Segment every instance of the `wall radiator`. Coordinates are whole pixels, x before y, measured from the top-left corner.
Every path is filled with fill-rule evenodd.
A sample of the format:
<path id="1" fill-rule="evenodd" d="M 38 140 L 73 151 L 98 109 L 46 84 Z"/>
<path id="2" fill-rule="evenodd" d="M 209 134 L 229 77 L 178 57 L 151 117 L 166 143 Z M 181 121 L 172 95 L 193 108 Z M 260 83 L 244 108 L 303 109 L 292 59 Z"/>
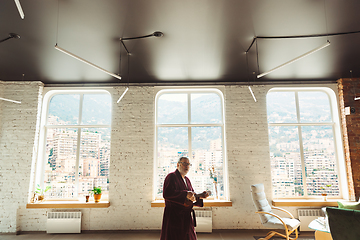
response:
<path id="1" fill-rule="evenodd" d="M 195 210 L 196 220 L 197 225 L 195 228 L 196 232 L 206 232 L 211 233 L 212 231 L 212 212 L 210 208 L 210 210 L 204 209 Z"/>
<path id="2" fill-rule="evenodd" d="M 47 217 L 47 233 L 81 233 L 81 212 L 48 212 Z"/>
<path id="3" fill-rule="evenodd" d="M 301 222 L 300 227 L 300 231 L 316 231 L 307 227 L 309 225 L 311 221 L 320 217 L 324 217 L 324 214 L 322 210 L 320 209 L 315 208 L 313 209 L 298 209 L 298 214 L 300 222 Z"/>

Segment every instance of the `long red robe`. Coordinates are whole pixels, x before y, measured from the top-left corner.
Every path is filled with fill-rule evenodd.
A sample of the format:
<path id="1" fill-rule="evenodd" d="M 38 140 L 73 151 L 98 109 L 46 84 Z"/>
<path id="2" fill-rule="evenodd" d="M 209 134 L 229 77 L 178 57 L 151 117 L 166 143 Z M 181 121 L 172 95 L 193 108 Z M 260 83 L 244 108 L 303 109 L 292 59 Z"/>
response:
<path id="1" fill-rule="evenodd" d="M 185 183 L 179 171 L 177 169 L 176 171 L 168 174 L 165 179 L 163 189 L 163 196 L 165 200 L 165 206 L 160 240 L 195 240 L 197 239 L 194 227 L 194 221 L 195 215 L 192 209 L 194 205 L 202 207 L 203 205 L 203 200 L 198 198 L 196 199 L 197 201 L 189 206 L 184 205 L 188 191 L 194 192 L 190 181 L 186 176 L 185 179 L 188 187 L 186 187 Z"/>

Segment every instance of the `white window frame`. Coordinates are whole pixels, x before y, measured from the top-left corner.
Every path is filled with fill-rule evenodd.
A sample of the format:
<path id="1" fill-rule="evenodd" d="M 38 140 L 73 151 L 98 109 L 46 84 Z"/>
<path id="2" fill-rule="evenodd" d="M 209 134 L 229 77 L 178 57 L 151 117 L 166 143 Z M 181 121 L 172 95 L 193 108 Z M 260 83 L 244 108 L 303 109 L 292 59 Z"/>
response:
<path id="1" fill-rule="evenodd" d="M 77 142 L 76 163 L 75 167 L 76 171 L 79 171 L 80 149 L 81 133 L 81 129 L 86 128 L 111 128 L 111 124 L 97 125 L 81 125 L 82 111 L 82 103 L 84 94 L 108 94 L 112 98 L 110 92 L 104 89 L 68 89 L 54 90 L 50 88 L 44 91 L 44 95 L 42 103 L 42 108 L 40 122 L 40 129 L 39 146 L 37 156 L 37 163 L 36 168 L 34 185 L 32 186 L 34 190 L 37 183 L 42 189 L 44 186 L 44 174 L 46 162 L 46 150 L 45 143 L 46 145 L 47 128 L 76 128 L 78 131 Z M 54 96 L 60 94 L 80 94 L 79 111 L 79 115 L 78 124 L 68 125 L 47 125 L 49 109 L 50 101 Z M 76 172 L 75 181 L 75 197 L 70 199 L 74 200 L 78 199 L 79 183 L 79 179 L 78 172 Z M 69 200 L 65 198 L 61 198 L 57 200 Z"/>
<path id="2" fill-rule="evenodd" d="M 295 92 L 295 97 L 296 111 L 297 122 L 293 123 L 268 123 L 268 126 L 294 126 L 298 127 L 299 139 L 300 155 L 302 167 L 302 176 L 306 176 L 305 173 L 305 169 L 303 149 L 301 130 L 301 126 L 323 126 L 325 125 L 332 126 L 334 139 L 335 159 L 337 167 L 337 172 L 339 183 L 339 196 L 329 197 L 330 198 L 336 198 L 349 199 L 347 180 L 346 165 L 344 155 L 344 151 L 342 139 L 342 136 L 338 103 L 338 99 L 333 90 L 327 87 L 276 87 L 270 89 L 267 93 L 274 92 Z M 326 93 L 329 99 L 330 108 L 332 121 L 331 123 L 301 123 L 299 120 L 300 115 L 299 110 L 298 92 L 312 92 L 310 91 L 322 92 Z M 300 197 L 292 197 L 299 199 L 309 199 L 320 198 L 317 196 L 308 196 L 306 186 L 306 179 L 303 179 L 304 192 L 304 196 Z M 283 198 L 277 198 L 280 199 L 285 199 Z"/>
<path id="3" fill-rule="evenodd" d="M 228 171 L 226 144 L 225 123 L 225 109 L 223 93 L 219 89 L 211 88 L 190 88 L 188 89 L 165 89 L 161 90 L 156 94 L 155 101 L 155 122 L 154 147 L 155 145 L 154 154 L 154 170 L 153 193 L 153 200 L 163 200 L 163 198 L 157 198 L 157 188 L 158 178 L 157 171 L 158 161 L 157 157 L 158 145 L 158 128 L 163 127 L 188 127 L 188 149 L 190 162 L 192 159 L 192 142 L 191 127 L 221 127 L 222 135 L 222 142 L 223 150 L 222 148 L 223 166 L 224 196 L 224 200 L 229 200 Z M 210 93 L 214 93 L 218 95 L 220 99 L 221 103 L 221 123 L 205 124 L 191 124 L 191 94 L 198 94 Z M 177 94 L 187 94 L 187 98 L 188 124 L 159 124 L 157 120 L 158 115 L 157 112 L 158 105 L 158 101 L 161 95 L 170 93 Z"/>

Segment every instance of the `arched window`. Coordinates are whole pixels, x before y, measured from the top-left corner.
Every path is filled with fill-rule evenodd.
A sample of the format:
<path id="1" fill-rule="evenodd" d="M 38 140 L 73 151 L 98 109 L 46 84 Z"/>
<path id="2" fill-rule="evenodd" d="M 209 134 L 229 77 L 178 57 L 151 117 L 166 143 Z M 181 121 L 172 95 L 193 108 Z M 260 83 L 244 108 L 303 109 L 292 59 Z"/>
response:
<path id="1" fill-rule="evenodd" d="M 267 95 L 267 110 L 271 167 L 271 172 L 274 198 L 305 198 L 318 197 L 325 193 L 330 197 L 342 197 L 344 192 L 342 188 L 340 175 L 344 173 L 344 163 L 337 105 L 334 92 L 328 88 L 274 88 L 269 91 Z"/>
<path id="2" fill-rule="evenodd" d="M 46 93 L 43 102 L 43 109 L 41 119 L 39 158 L 35 181 L 36 185 L 43 189 L 48 186 L 52 187 L 45 193 L 46 199 L 75 199 L 84 198 L 94 186 L 102 188 L 103 199 L 108 198 L 109 185 L 110 142 L 111 130 L 111 121 L 112 101 L 109 92 L 102 90 L 54 90 Z"/>
<path id="3" fill-rule="evenodd" d="M 224 125 L 225 125 L 223 102 L 223 96 L 220 90 L 214 89 L 182 89 L 180 90 L 163 90 L 158 93 L 156 97 L 155 144 L 155 162 L 154 185 L 154 199 L 162 199 L 163 183 L 167 174 L 176 170 L 177 160 L 182 156 L 189 157 L 192 166 L 188 175 L 196 192 L 201 192 L 205 190 L 209 190 L 213 192 L 212 197 L 216 196 L 216 190 L 220 199 L 228 199 L 226 167 Z M 214 173 L 212 176 L 210 170 Z"/>

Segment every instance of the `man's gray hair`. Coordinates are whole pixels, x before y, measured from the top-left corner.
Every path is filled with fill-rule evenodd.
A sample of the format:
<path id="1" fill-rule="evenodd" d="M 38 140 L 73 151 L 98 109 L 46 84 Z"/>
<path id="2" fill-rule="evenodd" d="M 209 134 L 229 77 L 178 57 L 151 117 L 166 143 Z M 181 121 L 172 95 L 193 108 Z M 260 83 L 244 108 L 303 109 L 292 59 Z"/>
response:
<path id="1" fill-rule="evenodd" d="M 179 164 L 182 160 L 183 159 L 188 159 L 189 161 L 189 158 L 184 156 L 183 156 L 179 158 L 178 162 Z"/>

